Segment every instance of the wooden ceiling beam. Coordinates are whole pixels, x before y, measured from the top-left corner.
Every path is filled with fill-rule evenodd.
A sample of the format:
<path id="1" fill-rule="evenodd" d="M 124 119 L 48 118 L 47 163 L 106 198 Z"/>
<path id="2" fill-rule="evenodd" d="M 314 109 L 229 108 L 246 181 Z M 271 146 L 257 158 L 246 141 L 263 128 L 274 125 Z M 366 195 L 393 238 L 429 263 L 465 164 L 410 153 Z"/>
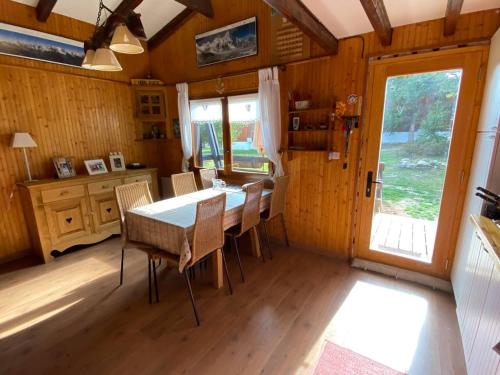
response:
<path id="1" fill-rule="evenodd" d="M 263 0 L 270 6 L 293 23 L 303 32 L 322 47 L 328 54 L 336 54 L 338 51 L 338 40 L 316 17 L 300 0 Z"/>
<path id="2" fill-rule="evenodd" d="M 463 3 L 463 0 L 448 0 L 444 23 L 444 36 L 449 36 L 455 34 L 456 27 Z"/>
<path id="3" fill-rule="evenodd" d="M 51 13 L 57 1 L 58 0 L 39 0 L 36 7 L 35 12 L 36 10 L 36 19 L 40 22 L 46 22 L 46 21 Z"/>
<path id="4" fill-rule="evenodd" d="M 168 23 L 153 36 L 148 40 L 148 48 L 150 49 L 154 48 L 160 44 L 170 36 L 175 31 L 185 23 L 190 17 L 197 13 L 193 9 L 186 8 Z"/>
<path id="5" fill-rule="evenodd" d="M 391 45 L 392 41 L 392 29 L 383 0 L 360 0 L 361 3 L 382 45 L 387 46 Z"/>
<path id="6" fill-rule="evenodd" d="M 202 14 L 207 17 L 212 18 L 214 17 L 214 12 L 212 7 L 211 0 L 174 0 L 182 4 L 188 8 L 201 14 Z"/>

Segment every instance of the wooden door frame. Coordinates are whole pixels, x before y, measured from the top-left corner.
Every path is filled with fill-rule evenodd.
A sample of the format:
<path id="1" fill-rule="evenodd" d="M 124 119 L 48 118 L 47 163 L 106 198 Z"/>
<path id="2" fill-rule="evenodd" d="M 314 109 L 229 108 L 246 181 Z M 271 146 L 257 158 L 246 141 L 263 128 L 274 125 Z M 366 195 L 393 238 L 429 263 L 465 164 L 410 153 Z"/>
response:
<path id="1" fill-rule="evenodd" d="M 359 169 L 356 197 L 356 213 L 352 256 L 415 271 L 449 280 L 451 271 L 462 211 L 474 148 L 485 75 L 489 45 L 466 47 L 369 61 L 366 85 L 366 105 L 362 130 Z M 379 160 L 380 139 L 377 146 L 372 145 L 368 146 L 368 139 L 381 131 L 385 95 L 372 96 L 375 90 L 385 87 L 387 77 L 402 74 L 422 73 L 434 70 L 446 70 L 458 68 L 463 69 L 453 131 L 453 143 L 464 145 L 459 153 L 456 146 L 450 150 L 448 164 L 456 167 L 447 169 L 443 191 L 448 193 L 442 197 L 441 207 L 454 207 L 446 212 L 440 209 L 440 215 L 447 215 L 445 223 L 438 225 L 435 244 L 436 249 L 433 253 L 432 264 L 381 252 L 368 250 L 370 233 L 366 235 L 366 227 L 371 232 L 371 221 L 375 194 L 372 193 L 370 198 L 365 198 L 366 179 L 367 171 L 372 170 L 377 176 L 377 168 L 370 168 Z M 379 75 L 375 75 L 375 69 L 383 69 Z"/>

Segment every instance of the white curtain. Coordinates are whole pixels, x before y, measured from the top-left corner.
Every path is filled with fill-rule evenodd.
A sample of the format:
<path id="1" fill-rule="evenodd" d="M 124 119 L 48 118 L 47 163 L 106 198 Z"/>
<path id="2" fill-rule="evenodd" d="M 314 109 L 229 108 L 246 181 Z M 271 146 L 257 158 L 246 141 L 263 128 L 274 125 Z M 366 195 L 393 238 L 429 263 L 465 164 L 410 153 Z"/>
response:
<path id="1" fill-rule="evenodd" d="M 192 135 L 192 131 L 190 111 L 188 93 L 188 83 L 180 83 L 176 85 L 178 96 L 178 105 L 179 121 L 183 154 L 182 167 L 182 172 L 187 172 L 189 169 L 189 159 L 193 156 Z"/>
<path id="2" fill-rule="evenodd" d="M 280 94 L 280 90 L 278 76 L 278 69 L 274 67 L 259 70 L 259 87 L 258 94 L 259 106 L 259 111 L 264 147 L 267 156 L 274 165 L 274 173 L 273 178 L 284 175 L 280 152 L 281 136 Z"/>

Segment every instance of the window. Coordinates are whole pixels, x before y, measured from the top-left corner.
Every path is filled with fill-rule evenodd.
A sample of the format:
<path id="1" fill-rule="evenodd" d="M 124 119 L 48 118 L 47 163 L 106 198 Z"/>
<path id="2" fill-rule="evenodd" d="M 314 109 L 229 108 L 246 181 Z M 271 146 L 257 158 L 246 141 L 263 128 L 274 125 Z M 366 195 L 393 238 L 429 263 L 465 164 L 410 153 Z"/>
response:
<path id="1" fill-rule="evenodd" d="M 204 168 L 211 168 L 224 169 L 224 149 L 222 123 L 222 103 L 220 98 L 215 99 L 203 100 L 194 100 L 190 102 L 191 114 L 191 119 L 193 126 L 194 140 L 197 159 L 197 165 Z"/>
<path id="2" fill-rule="evenodd" d="M 258 99 L 256 94 L 252 94 L 202 100 L 192 100 L 190 104 L 196 155 L 196 165 L 205 168 L 211 168 L 215 167 L 228 173 L 232 172 L 263 173 L 267 174 L 269 170 L 269 161 L 264 151 L 262 135 L 258 118 Z M 224 150 L 228 150 L 227 154 Z"/>
<path id="3" fill-rule="evenodd" d="M 228 106 L 231 141 L 232 167 L 233 171 L 261 173 L 269 173 L 269 161 L 264 153 L 264 149 L 261 129 L 257 117 L 257 107 L 258 103 L 257 94 L 234 96 L 228 98 Z"/>

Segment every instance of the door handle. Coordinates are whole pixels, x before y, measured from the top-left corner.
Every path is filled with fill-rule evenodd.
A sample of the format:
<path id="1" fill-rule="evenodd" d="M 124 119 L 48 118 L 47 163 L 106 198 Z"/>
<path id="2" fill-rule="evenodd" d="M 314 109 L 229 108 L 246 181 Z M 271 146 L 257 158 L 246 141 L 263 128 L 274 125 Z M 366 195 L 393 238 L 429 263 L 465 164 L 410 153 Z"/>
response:
<path id="1" fill-rule="evenodd" d="M 371 195 L 372 189 L 372 185 L 375 184 L 382 184 L 382 181 L 380 180 L 374 180 L 373 177 L 373 172 L 371 171 L 370 170 L 367 174 L 367 178 L 365 194 L 368 199 Z"/>

